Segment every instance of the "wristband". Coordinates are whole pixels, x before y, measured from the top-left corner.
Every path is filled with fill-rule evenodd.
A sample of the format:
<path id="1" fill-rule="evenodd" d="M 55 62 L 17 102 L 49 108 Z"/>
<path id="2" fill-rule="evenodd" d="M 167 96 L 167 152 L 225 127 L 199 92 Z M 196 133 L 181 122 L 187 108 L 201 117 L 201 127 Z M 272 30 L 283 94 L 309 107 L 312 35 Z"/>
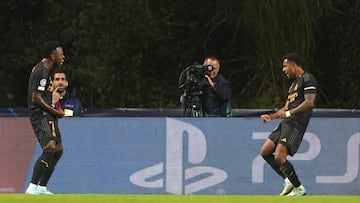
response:
<path id="1" fill-rule="evenodd" d="M 289 110 L 285 112 L 286 117 L 290 117 L 291 115 L 290 110 Z"/>
<path id="2" fill-rule="evenodd" d="M 51 106 L 54 110 L 56 106 L 55 105 L 55 104 L 51 104 Z"/>

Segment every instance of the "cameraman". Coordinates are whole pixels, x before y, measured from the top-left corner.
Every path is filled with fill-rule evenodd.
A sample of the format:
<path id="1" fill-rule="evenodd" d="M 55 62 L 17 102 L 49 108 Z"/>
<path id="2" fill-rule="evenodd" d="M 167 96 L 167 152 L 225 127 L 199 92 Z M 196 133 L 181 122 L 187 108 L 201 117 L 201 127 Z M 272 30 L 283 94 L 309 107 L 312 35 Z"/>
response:
<path id="1" fill-rule="evenodd" d="M 219 60 L 213 56 L 205 58 L 203 65 L 206 66 L 211 65 L 213 70 L 204 74 L 204 81 L 205 85 L 201 87 L 201 95 L 199 95 L 200 99 L 201 107 L 201 116 L 210 117 L 232 117 L 231 100 L 231 93 L 229 83 L 219 72 L 220 68 L 220 64 Z M 180 97 L 180 101 L 183 105 L 186 101 L 184 94 Z"/>
<path id="2" fill-rule="evenodd" d="M 220 68 L 220 61 L 215 57 L 212 56 L 205 58 L 203 65 L 213 65 L 213 70 L 204 76 L 207 79 L 208 85 L 207 91 L 204 91 L 204 95 L 202 97 L 202 105 L 204 116 L 209 117 L 215 116 L 228 117 L 232 116 L 231 101 L 231 93 L 229 83 L 224 77 L 223 75 L 219 74 Z"/>

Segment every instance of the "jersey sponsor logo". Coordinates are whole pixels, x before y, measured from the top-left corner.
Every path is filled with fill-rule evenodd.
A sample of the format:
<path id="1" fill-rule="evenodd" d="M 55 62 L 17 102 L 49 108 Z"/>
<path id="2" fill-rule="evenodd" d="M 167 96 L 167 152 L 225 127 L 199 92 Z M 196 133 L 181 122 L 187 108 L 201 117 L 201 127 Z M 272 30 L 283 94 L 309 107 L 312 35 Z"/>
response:
<path id="1" fill-rule="evenodd" d="M 298 93 L 296 92 L 292 94 L 291 94 L 288 96 L 290 104 L 291 103 L 296 99 L 294 98 L 298 97 Z"/>
<path id="2" fill-rule="evenodd" d="M 166 153 L 165 161 L 135 172 L 129 178 L 132 183 L 138 186 L 146 188 L 165 188 L 166 192 L 174 194 L 191 194 L 213 186 L 223 182 L 227 179 L 228 175 L 226 172 L 218 168 L 207 166 L 196 166 L 188 168 L 184 168 L 184 154 L 187 153 L 188 161 L 189 163 L 199 165 L 205 160 L 207 152 L 207 146 L 205 136 L 201 130 L 194 126 L 184 122 L 169 118 L 167 118 L 166 143 Z M 186 134 L 188 141 L 188 152 L 184 152 L 184 137 Z M 205 178 L 200 176 L 206 174 Z"/>

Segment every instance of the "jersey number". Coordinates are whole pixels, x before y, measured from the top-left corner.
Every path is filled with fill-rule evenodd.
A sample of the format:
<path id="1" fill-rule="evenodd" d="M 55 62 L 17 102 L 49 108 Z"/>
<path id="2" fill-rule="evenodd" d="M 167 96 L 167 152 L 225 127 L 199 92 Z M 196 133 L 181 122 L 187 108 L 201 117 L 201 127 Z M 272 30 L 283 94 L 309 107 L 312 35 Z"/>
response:
<path id="1" fill-rule="evenodd" d="M 49 124 L 51 128 L 52 136 L 55 137 L 56 137 L 55 123 L 53 121 L 49 121 Z"/>

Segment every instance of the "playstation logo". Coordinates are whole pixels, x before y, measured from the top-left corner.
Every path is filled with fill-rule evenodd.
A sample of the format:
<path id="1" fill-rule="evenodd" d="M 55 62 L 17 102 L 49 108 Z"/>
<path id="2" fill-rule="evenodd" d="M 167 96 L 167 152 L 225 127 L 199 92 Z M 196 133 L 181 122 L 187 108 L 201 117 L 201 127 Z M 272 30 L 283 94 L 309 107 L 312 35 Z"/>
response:
<path id="1" fill-rule="evenodd" d="M 132 183 L 138 186 L 146 188 L 165 188 L 166 192 L 174 194 L 192 194 L 223 182 L 227 179 L 228 176 L 226 172 L 218 168 L 206 166 L 197 166 L 188 168 L 184 168 L 184 157 L 188 157 L 188 163 L 198 165 L 202 163 L 205 159 L 207 151 L 207 146 L 205 137 L 201 130 L 194 126 L 184 122 L 169 118 L 166 118 L 166 153 L 165 162 L 161 162 L 136 172 L 132 174 L 129 178 Z M 184 156 L 184 137 L 187 133 L 188 144 L 187 148 L 188 148 L 187 156 Z M 196 180 L 189 183 L 187 180 Z M 206 173 L 206 177 L 200 176 Z M 157 179 L 153 177 L 159 177 Z"/>

